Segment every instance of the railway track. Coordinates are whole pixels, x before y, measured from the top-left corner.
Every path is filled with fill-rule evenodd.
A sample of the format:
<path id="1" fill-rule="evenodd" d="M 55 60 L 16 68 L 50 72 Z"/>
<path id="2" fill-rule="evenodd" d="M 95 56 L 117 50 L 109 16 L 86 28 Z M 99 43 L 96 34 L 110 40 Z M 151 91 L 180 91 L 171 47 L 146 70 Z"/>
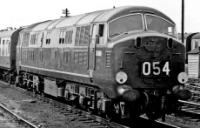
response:
<path id="1" fill-rule="evenodd" d="M 78 121 L 81 121 L 85 123 L 91 123 L 92 127 L 95 126 L 95 128 L 130 128 L 134 128 L 150 126 L 153 128 L 180 128 L 180 127 L 167 123 L 159 121 L 153 121 L 146 119 L 148 118 L 142 117 L 138 119 L 137 118 L 137 123 L 135 122 L 132 127 L 128 124 L 124 125 L 124 123 L 121 124 L 114 122 L 111 121 L 96 115 L 94 115 L 85 111 L 78 109 L 74 108 L 71 106 L 61 102 L 50 99 L 46 99 L 46 97 L 44 98 L 45 102 L 53 104 L 54 107 L 60 109 L 64 111 L 60 112 L 64 114 L 67 116 L 72 116 L 73 118 L 73 114 L 78 115 Z"/>
<path id="2" fill-rule="evenodd" d="M 184 116 L 188 116 L 195 119 L 200 119 L 200 103 L 199 103 L 192 101 L 186 101 L 180 100 L 178 101 L 182 104 L 181 111 L 180 113 L 186 115 Z"/>
<path id="3" fill-rule="evenodd" d="M 182 106 L 181 109 L 182 113 L 196 117 L 200 117 L 200 85 L 199 80 L 197 83 L 197 80 L 190 80 L 191 83 L 190 84 L 186 84 L 186 88 L 187 88 L 191 91 L 192 95 L 191 99 L 187 101 L 179 100 L 179 103 L 183 105 Z"/>
<path id="4" fill-rule="evenodd" d="M 142 125 L 138 126 L 140 128 L 141 127 L 156 128 L 182 128 L 176 125 L 174 125 L 170 123 L 159 121 L 160 120 L 152 121 L 148 120 L 147 117 L 142 115 L 140 119 L 141 121 L 139 122 L 146 125 Z"/>
<path id="5" fill-rule="evenodd" d="M 198 83 L 190 83 L 192 84 L 188 84 L 187 83 L 186 88 L 190 90 L 192 94 L 191 101 L 198 102 L 200 102 L 200 84 Z"/>
<path id="6" fill-rule="evenodd" d="M 26 94 L 43 102 L 50 104 L 54 110 L 55 111 L 59 111 L 59 112 L 67 117 L 66 119 L 70 121 L 71 121 L 75 120 L 87 125 L 91 128 L 128 128 L 131 126 L 128 126 L 114 122 L 111 121 L 100 116 L 99 116 L 92 114 L 89 112 L 76 108 L 75 107 L 68 104 L 64 103 L 61 101 L 52 99 L 52 97 L 50 97 L 33 93 L 33 92 L 25 90 L 26 89 L 19 88 L 12 85 L 12 88 L 17 89 L 17 90 L 22 92 Z M 5 84 L 7 84 L 6 82 Z"/>
<path id="7" fill-rule="evenodd" d="M 13 121 L 17 122 L 17 123 L 20 127 L 21 128 L 40 128 L 38 127 L 32 123 L 28 121 L 22 117 L 16 114 L 10 110 L 2 104 L 0 102 L 0 109 L 3 114 L 5 114 L 9 115 L 10 118 L 12 118 L 12 123 Z"/>
<path id="8" fill-rule="evenodd" d="M 142 127 L 155 128 L 179 128 L 178 126 L 172 125 L 164 122 L 158 121 L 154 121 L 146 119 L 148 118 L 142 117 L 137 120 L 137 122 L 136 120 L 132 126 L 132 124 L 130 125 L 126 123 L 128 122 L 118 123 L 115 122 L 100 116 L 92 114 L 91 113 L 81 109 L 77 108 L 74 107 L 70 105 L 54 99 L 52 99 L 52 97 L 36 94 L 30 91 L 28 91 L 24 89 L 16 87 L 12 85 L 10 86 L 15 89 L 16 89 L 21 92 L 43 102 L 50 104 L 54 110 L 55 111 L 57 111 L 66 116 L 66 119 L 70 121 L 74 121 L 75 120 L 87 125 L 91 128 L 135 128 Z M 9 85 L 8 84 L 4 82 L 0 82 L 1 85 L 1 83 L 5 84 Z"/>
<path id="9" fill-rule="evenodd" d="M 186 88 L 190 90 L 192 94 L 192 95 L 191 99 L 187 101 L 181 100 L 179 100 L 179 103 L 182 105 L 180 111 L 178 112 L 178 116 L 182 116 L 180 117 L 185 118 L 188 120 L 190 120 L 194 122 L 200 121 L 200 84 L 199 80 L 195 80 L 191 79 L 187 85 L 186 83 Z"/>
<path id="10" fill-rule="evenodd" d="M 79 109 L 64 103 L 60 102 L 56 100 L 52 100 L 51 98 L 45 97 L 41 97 L 40 95 L 36 95 L 33 97 L 36 97 L 44 102 L 49 103 L 53 106 L 53 108 L 60 112 L 60 113 L 65 115 L 70 120 L 76 120 L 86 124 L 93 128 L 105 128 L 103 127 L 112 128 L 129 128 L 129 127 L 124 125 L 113 122 L 110 121 L 103 118 L 99 116 L 94 115 L 89 112 Z"/>
<path id="11" fill-rule="evenodd" d="M 195 128 L 199 128 L 200 116 L 200 110 L 199 106 L 200 107 L 198 103 L 191 101 L 185 101 L 179 100 L 179 103 L 182 104 L 181 108 L 176 114 L 168 115 L 167 114 L 166 119 L 169 123 L 170 122 L 175 125 L 186 128 L 190 128 L 194 127 Z"/>

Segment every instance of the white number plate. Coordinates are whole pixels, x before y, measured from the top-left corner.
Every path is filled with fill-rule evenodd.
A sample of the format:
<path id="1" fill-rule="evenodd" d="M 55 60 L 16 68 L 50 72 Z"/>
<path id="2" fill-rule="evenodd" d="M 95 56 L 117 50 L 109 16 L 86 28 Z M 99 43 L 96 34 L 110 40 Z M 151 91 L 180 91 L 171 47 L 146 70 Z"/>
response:
<path id="1" fill-rule="evenodd" d="M 164 62 L 164 64 L 162 61 L 162 63 L 158 61 L 154 61 L 156 62 L 143 62 L 142 65 L 142 69 L 141 69 L 143 77 L 144 76 L 158 76 L 160 75 L 169 76 L 170 72 L 170 66 L 169 61 Z"/>

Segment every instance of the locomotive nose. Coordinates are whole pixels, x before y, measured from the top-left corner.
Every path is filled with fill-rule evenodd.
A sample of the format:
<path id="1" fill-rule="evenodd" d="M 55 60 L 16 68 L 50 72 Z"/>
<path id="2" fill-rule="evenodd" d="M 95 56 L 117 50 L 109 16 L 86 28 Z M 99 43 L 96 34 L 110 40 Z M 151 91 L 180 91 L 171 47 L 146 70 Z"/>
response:
<path id="1" fill-rule="evenodd" d="M 171 38 L 167 38 L 158 36 L 148 36 L 144 37 L 137 37 L 135 41 L 135 47 L 139 49 L 137 50 L 141 49 L 144 50 L 150 54 L 150 53 L 154 53 L 154 55 L 157 53 L 157 55 L 160 55 L 158 54 L 167 48 L 168 49 L 174 48 L 173 47 L 173 40 Z M 156 57 L 157 57 L 159 56 L 154 56 Z"/>
<path id="2" fill-rule="evenodd" d="M 173 87 L 173 85 L 177 85 L 179 82 L 177 78 L 179 73 L 184 71 L 184 62 L 185 58 L 184 51 L 184 46 L 177 41 L 171 37 L 155 33 L 147 33 L 143 35 L 138 35 L 135 37 L 116 44 L 114 47 L 114 59 L 115 63 L 113 63 L 116 70 L 114 76 L 117 84 L 125 84 L 130 86 L 133 88 L 164 88 Z M 179 75 L 181 82 L 185 82 L 187 78 L 183 75 Z"/>

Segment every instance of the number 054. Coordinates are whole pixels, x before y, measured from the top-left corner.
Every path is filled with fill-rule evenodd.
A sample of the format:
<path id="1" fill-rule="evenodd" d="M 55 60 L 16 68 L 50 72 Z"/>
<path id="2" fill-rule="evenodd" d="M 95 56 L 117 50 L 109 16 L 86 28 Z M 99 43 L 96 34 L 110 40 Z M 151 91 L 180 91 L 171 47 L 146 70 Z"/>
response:
<path id="1" fill-rule="evenodd" d="M 161 68 L 160 62 L 151 62 L 153 63 L 148 62 L 144 62 L 142 65 L 142 74 L 146 76 L 153 74 L 153 75 L 157 76 L 161 74 L 161 72 L 164 73 L 168 76 L 170 71 L 169 64 L 169 62 L 165 62 L 164 66 L 162 67 Z"/>

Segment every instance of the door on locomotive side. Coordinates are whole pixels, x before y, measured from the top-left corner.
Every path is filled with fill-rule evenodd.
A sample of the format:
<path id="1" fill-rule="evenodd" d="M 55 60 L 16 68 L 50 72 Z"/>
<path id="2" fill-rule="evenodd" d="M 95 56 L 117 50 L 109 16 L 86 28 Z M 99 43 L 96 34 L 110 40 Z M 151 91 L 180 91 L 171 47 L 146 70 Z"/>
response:
<path id="1" fill-rule="evenodd" d="M 93 77 L 93 73 L 95 69 L 95 56 L 96 48 L 97 34 L 98 30 L 97 32 L 98 28 L 98 25 L 97 24 L 93 24 L 92 27 L 91 37 L 89 45 L 89 75 L 91 79 Z"/>
<path id="2" fill-rule="evenodd" d="M 105 35 L 104 37 L 105 33 L 104 35 L 105 31 L 105 25 L 100 23 L 95 23 L 97 24 L 93 24 L 92 27 L 92 33 L 90 42 L 89 47 L 89 74 L 92 79 L 93 75 L 93 71 L 94 72 L 96 68 L 96 64 L 97 50 L 97 46 L 100 44 L 105 44 Z"/>

